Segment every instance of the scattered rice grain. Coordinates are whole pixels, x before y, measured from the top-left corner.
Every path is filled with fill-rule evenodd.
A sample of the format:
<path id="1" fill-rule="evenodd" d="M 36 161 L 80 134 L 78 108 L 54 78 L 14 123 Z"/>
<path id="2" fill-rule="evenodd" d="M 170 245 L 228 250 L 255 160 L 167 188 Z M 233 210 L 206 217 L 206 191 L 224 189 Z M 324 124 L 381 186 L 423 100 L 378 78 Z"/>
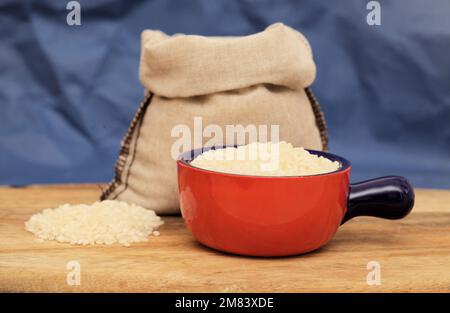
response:
<path id="1" fill-rule="evenodd" d="M 114 200 L 104 200 L 106 201 L 96 202 L 91 205 L 82 204 L 78 205 L 73 205 L 65 204 L 54 209 L 46 209 L 41 212 L 34 215 L 25 223 L 25 229 L 36 235 L 38 241 L 53 240 L 60 242 L 82 245 L 86 245 L 103 244 L 110 245 L 114 243 L 118 243 L 128 247 L 131 243 L 147 241 L 147 237 L 155 232 L 163 223 L 160 217 L 156 215 L 154 211 L 146 209 L 136 205 Z"/>

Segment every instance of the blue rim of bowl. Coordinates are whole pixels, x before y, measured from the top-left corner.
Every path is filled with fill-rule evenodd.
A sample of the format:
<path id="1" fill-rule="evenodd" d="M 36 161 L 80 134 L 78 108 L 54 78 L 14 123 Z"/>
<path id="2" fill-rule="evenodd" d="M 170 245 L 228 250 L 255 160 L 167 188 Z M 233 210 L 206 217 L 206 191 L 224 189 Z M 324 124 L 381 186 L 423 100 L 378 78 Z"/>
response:
<path id="1" fill-rule="evenodd" d="M 340 165 L 336 171 L 317 174 L 310 175 L 306 175 L 276 176 L 271 176 L 238 174 L 225 172 L 216 171 L 202 168 L 195 166 L 189 163 L 199 155 L 205 152 L 210 150 L 214 150 L 223 149 L 229 147 L 237 147 L 237 145 L 233 145 L 235 146 L 205 147 L 195 149 L 185 152 L 181 154 L 177 161 L 191 168 L 201 171 L 209 173 L 231 176 L 243 177 L 262 178 L 303 178 L 323 176 L 331 175 L 340 173 L 345 171 L 351 168 L 351 162 L 344 158 L 338 155 L 322 151 L 309 149 L 304 149 L 312 154 L 324 157 L 328 159 L 333 161 L 337 161 Z"/>

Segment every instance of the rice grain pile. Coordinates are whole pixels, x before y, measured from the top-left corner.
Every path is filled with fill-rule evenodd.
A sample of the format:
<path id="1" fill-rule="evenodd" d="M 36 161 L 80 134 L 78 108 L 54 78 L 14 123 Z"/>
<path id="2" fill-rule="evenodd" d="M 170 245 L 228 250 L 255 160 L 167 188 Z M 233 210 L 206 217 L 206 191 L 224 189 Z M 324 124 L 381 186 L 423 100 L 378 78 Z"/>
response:
<path id="1" fill-rule="evenodd" d="M 25 224 L 25 228 L 42 240 L 54 240 L 60 242 L 83 245 L 104 244 L 110 245 L 114 243 L 118 243 L 128 247 L 131 243 L 147 241 L 150 234 L 159 235 L 158 229 L 164 222 L 157 216 L 154 211 L 145 209 L 136 205 L 114 200 L 104 200 L 106 201 L 96 202 L 91 205 L 82 204 L 78 205 L 73 205 L 65 204 L 54 209 L 46 209 L 39 213 L 32 216 Z"/>
<path id="2" fill-rule="evenodd" d="M 191 165 L 204 169 L 220 172 L 245 175 L 264 176 L 300 176 L 313 175 L 331 172 L 338 170 L 340 166 L 339 162 L 330 160 L 326 158 L 312 154 L 300 147 L 294 147 L 289 143 L 282 141 L 277 143 L 262 143 L 256 142 L 243 146 L 212 150 L 207 151 L 196 157 L 191 163 Z"/>

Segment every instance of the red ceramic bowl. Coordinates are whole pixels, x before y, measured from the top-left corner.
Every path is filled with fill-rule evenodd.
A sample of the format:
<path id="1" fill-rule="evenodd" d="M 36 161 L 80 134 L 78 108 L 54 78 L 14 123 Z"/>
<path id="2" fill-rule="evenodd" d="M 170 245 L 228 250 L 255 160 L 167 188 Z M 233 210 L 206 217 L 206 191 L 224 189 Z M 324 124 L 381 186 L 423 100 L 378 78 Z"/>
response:
<path id="1" fill-rule="evenodd" d="M 195 238 L 201 243 L 212 248 L 231 253 L 253 256 L 286 256 L 304 253 L 320 248 L 329 242 L 341 224 L 354 216 L 367 215 L 393 219 L 403 218 L 411 211 L 414 201 L 414 192 L 407 180 L 398 176 L 383 177 L 353 185 L 349 184 L 351 166 L 350 162 L 339 156 L 319 151 L 309 150 L 313 154 L 320 155 L 339 162 L 341 166 L 339 170 L 330 173 L 308 176 L 273 177 L 230 174 L 200 169 L 189 164 L 190 160 L 209 148 L 202 148 L 184 153 L 177 162 L 180 206 L 183 218 Z"/>

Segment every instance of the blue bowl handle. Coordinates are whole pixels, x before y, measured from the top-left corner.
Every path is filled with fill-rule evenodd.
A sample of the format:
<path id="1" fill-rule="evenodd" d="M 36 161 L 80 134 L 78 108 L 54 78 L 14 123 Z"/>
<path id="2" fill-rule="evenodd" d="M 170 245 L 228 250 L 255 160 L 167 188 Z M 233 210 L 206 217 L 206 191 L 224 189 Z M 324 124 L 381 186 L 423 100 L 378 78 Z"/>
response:
<path id="1" fill-rule="evenodd" d="M 357 216 L 371 216 L 389 219 L 400 219 L 408 215 L 413 208 L 415 195 L 413 188 L 409 182 L 405 178 L 398 176 L 387 176 L 365 181 L 350 185 L 350 189 L 347 207 L 347 211 L 341 223 L 341 225 L 350 219 Z"/>

